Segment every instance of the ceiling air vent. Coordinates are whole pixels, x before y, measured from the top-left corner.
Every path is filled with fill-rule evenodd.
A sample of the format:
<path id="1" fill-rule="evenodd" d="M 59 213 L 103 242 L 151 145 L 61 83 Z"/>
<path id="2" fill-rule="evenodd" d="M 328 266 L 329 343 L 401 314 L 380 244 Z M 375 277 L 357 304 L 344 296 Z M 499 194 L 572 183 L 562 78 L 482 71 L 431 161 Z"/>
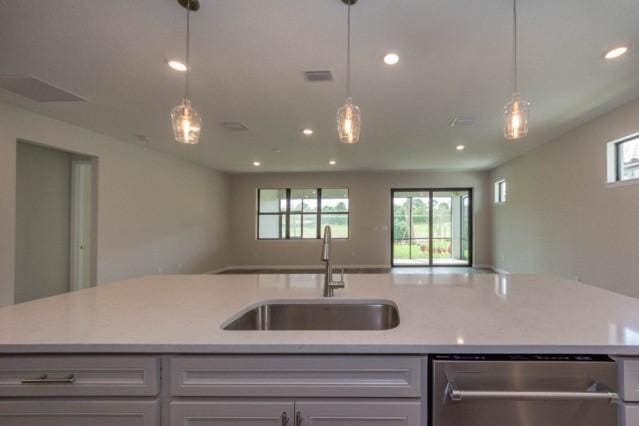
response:
<path id="1" fill-rule="evenodd" d="M 311 82 L 332 81 L 333 79 L 332 72 L 329 70 L 313 70 L 311 71 L 304 71 L 305 80 Z"/>
<path id="2" fill-rule="evenodd" d="M 452 128 L 465 127 L 471 126 L 476 123 L 476 118 L 473 116 L 458 116 L 453 119 L 450 124 L 451 129 Z"/>
<path id="3" fill-rule="evenodd" d="M 32 76 L 23 77 L 17 76 L 0 76 L 0 88 L 4 89 L 11 92 L 38 102 L 82 102 L 87 100 L 49 84 Z"/>
<path id="4" fill-rule="evenodd" d="M 237 122 L 224 122 L 223 124 L 222 122 L 222 127 L 230 131 L 247 131 L 248 127 L 241 123 Z"/>

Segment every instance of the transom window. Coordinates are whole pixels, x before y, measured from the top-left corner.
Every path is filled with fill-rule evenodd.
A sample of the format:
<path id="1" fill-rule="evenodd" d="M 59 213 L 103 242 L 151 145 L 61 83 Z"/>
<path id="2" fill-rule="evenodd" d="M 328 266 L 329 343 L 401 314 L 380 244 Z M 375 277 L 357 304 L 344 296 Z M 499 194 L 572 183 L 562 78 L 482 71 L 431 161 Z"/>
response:
<path id="1" fill-rule="evenodd" d="M 500 180 L 496 182 L 495 181 L 494 187 L 495 185 L 495 203 L 500 204 L 504 203 L 506 202 L 507 194 L 507 185 L 506 180 Z"/>
<path id="2" fill-rule="evenodd" d="M 323 230 L 326 225 L 330 225 L 332 230 L 332 237 L 344 239 L 349 237 L 349 189 L 311 188 L 281 188 L 279 189 L 258 189 L 257 228 L 257 239 L 318 239 L 323 237 Z"/>

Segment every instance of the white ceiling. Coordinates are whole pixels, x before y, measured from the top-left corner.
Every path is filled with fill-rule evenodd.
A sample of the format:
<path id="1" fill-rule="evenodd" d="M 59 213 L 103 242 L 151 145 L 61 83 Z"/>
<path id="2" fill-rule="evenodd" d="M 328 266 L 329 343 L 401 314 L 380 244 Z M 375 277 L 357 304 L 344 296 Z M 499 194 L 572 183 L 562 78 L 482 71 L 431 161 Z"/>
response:
<path id="1" fill-rule="evenodd" d="M 1 100 L 134 143 L 141 144 L 227 171 L 258 171 L 251 162 L 262 161 L 259 171 L 481 169 L 492 167 L 558 135 L 595 116 L 608 111 L 639 96 L 639 8 L 636 0 L 520 0 L 520 90 L 532 104 L 529 138 L 509 143 L 501 137 L 501 111 L 511 92 L 511 0 L 361 0 L 353 9 L 353 98 L 362 110 L 363 126 L 361 142 L 355 146 L 341 145 L 336 138 L 335 113 L 344 98 L 345 7 L 340 0 L 202 0 L 201 10 L 192 16 L 192 102 L 204 118 L 204 132 L 199 146 L 181 146 L 172 141 L 169 113 L 182 97 L 184 75 L 167 68 L 165 58 L 182 58 L 185 23 L 183 9 L 173 0 L 0 0 L 0 75 L 32 75 L 89 100 L 85 103 L 37 103 L 0 90 Z M 301 70 L 331 69 L 335 77 L 333 82 L 305 83 Z M 634 47 L 626 58 L 616 62 L 604 62 L 603 51 L 619 43 Z M 448 125 L 455 115 L 475 115 L 478 121 L 473 127 L 452 129 Z M 401 63 L 393 68 L 382 64 L 381 56 L 391 50 L 401 54 Z M 245 123 L 249 132 L 229 132 L 220 125 L 228 121 Z M 314 137 L 303 137 L 299 131 L 306 126 L 315 129 Z M 147 135 L 148 142 L 139 142 L 133 134 Z M 462 153 L 453 149 L 460 142 L 468 147 Z M 337 166 L 328 166 L 328 159 L 337 159 Z"/>

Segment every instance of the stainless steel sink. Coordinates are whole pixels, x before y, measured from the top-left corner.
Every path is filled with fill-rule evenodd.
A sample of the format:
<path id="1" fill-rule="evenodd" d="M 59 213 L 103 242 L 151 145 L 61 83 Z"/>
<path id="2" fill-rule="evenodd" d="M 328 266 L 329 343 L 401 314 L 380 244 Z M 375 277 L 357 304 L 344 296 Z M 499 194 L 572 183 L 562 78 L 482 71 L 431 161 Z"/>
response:
<path id="1" fill-rule="evenodd" d="M 398 309 L 394 303 L 387 301 L 360 302 L 356 301 L 342 301 L 331 303 L 316 303 L 305 301 L 268 301 L 242 312 L 225 323 L 222 328 L 226 330 L 387 330 L 397 327 L 400 321 Z"/>

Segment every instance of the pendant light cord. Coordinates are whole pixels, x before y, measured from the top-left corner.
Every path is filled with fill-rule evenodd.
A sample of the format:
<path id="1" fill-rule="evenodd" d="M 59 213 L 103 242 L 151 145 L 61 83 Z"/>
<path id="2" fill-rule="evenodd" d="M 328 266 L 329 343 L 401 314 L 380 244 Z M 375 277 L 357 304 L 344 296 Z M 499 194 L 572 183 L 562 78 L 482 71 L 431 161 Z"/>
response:
<path id="1" fill-rule="evenodd" d="M 187 23 L 186 34 L 186 64 L 185 85 L 185 99 L 188 99 L 189 87 L 190 61 L 189 63 L 190 33 L 190 10 L 191 0 L 187 0 L 187 4 L 186 11 L 187 9 L 186 19 Z"/>
<path id="2" fill-rule="evenodd" d="M 513 60 L 514 88 L 514 92 L 517 93 L 518 91 L 518 60 L 517 58 L 518 54 L 517 43 L 518 39 L 517 16 L 517 0 L 513 0 Z"/>
<path id="3" fill-rule="evenodd" d="M 348 4 L 347 27 L 347 97 L 351 99 L 351 77 L 350 79 L 351 71 L 351 0 Z"/>

